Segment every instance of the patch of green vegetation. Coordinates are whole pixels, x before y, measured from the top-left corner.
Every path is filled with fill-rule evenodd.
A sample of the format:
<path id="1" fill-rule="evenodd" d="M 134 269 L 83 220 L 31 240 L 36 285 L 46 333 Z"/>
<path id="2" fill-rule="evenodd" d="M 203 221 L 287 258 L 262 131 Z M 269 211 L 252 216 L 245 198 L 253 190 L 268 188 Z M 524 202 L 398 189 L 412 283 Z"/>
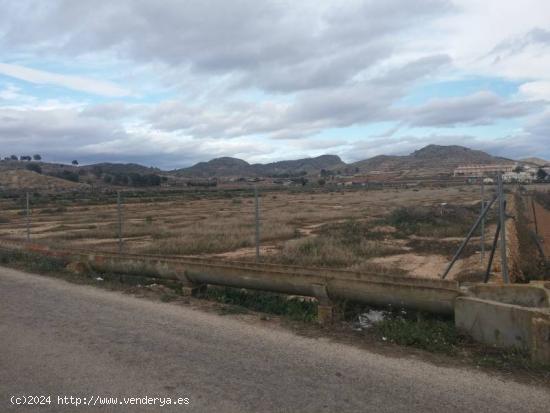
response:
<path id="1" fill-rule="evenodd" d="M 467 206 L 447 205 L 442 209 L 439 207 L 401 207 L 393 210 L 386 219 L 386 223 L 395 227 L 397 230 L 396 236 L 407 236 L 411 235 L 435 237 L 458 237 L 465 236 L 471 227 L 475 222 L 479 214 L 479 206 Z M 473 234 L 479 236 L 479 229 Z M 488 221 L 492 220 L 492 215 L 489 215 Z"/>
<path id="2" fill-rule="evenodd" d="M 478 366 L 496 368 L 502 370 L 510 369 L 529 370 L 533 371 L 545 369 L 550 379 L 550 370 L 548 370 L 548 366 L 543 366 L 538 363 L 532 361 L 529 354 L 526 350 L 516 349 L 506 349 L 484 346 L 474 352 L 473 359 Z"/>
<path id="3" fill-rule="evenodd" d="M 0 248 L 0 265 L 3 265 L 25 270 L 30 272 L 45 273 L 56 273 L 65 271 L 66 262 L 59 258 L 51 257 L 24 251 L 15 251 L 1 250 Z"/>
<path id="4" fill-rule="evenodd" d="M 382 339 L 396 344 L 414 347 L 433 352 L 452 354 L 456 353 L 460 344 L 461 337 L 456 330 L 452 320 L 421 313 L 411 313 L 407 312 L 404 314 L 398 314 L 394 313 L 389 317 L 375 324 L 372 328 L 374 333 Z"/>
<path id="5" fill-rule="evenodd" d="M 252 310 L 286 317 L 293 320 L 300 321 L 312 321 L 316 319 L 317 311 L 317 302 L 298 298 L 293 298 L 279 294 L 260 291 L 252 291 L 227 287 L 210 287 L 205 291 L 198 294 L 198 298 L 204 298 L 218 302 Z"/>

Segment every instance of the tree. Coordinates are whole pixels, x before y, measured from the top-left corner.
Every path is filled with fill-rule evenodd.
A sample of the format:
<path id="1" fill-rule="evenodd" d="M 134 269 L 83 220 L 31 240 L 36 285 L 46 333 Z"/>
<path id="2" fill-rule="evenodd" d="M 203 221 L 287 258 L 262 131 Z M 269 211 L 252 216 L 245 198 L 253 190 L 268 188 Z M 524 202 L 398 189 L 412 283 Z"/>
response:
<path id="1" fill-rule="evenodd" d="M 525 170 L 523 166 L 520 165 L 516 166 L 513 170 L 513 172 L 517 173 L 524 172 L 524 170 Z"/>
<path id="2" fill-rule="evenodd" d="M 12 160 L 13 160 L 17 161 L 18 159 L 19 158 L 15 155 L 11 155 L 10 158 Z"/>
<path id="3" fill-rule="evenodd" d="M 326 183 L 325 179 L 322 179 L 322 178 L 318 180 L 318 183 L 320 186 L 324 186 Z"/>
<path id="4" fill-rule="evenodd" d="M 30 161 L 32 160 L 31 156 L 27 156 L 22 155 L 19 159 L 22 161 Z"/>
<path id="5" fill-rule="evenodd" d="M 72 162 L 72 166 L 73 165 L 77 166 L 79 164 L 77 160 L 73 160 Z"/>
<path id="6" fill-rule="evenodd" d="M 36 161 L 40 161 L 42 158 L 40 154 L 35 154 L 34 156 L 33 154 L 33 159 Z"/>
<path id="7" fill-rule="evenodd" d="M 537 179 L 543 181 L 541 180 L 545 180 L 547 178 L 548 174 L 543 168 L 539 168 L 537 172 Z"/>

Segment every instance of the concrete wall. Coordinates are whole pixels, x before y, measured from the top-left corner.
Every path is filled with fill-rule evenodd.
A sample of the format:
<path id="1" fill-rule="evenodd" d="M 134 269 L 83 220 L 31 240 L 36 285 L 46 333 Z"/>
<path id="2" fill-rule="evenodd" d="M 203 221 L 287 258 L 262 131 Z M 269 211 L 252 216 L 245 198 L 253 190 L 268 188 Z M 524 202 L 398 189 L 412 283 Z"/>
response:
<path id="1" fill-rule="evenodd" d="M 96 252 L 74 249 L 58 250 L 35 244 L 30 244 L 13 241 L 0 240 L 0 244 L 12 248 L 24 249 L 47 255 L 62 257 L 69 260 L 84 262 L 97 270 L 139 275 L 176 280 L 191 288 L 195 285 L 205 285 L 209 284 L 269 291 L 287 294 L 311 296 L 324 300 L 348 299 L 375 305 L 392 305 L 431 312 L 452 315 L 454 310 L 454 300 L 460 293 L 457 282 L 449 280 L 418 278 L 398 275 L 369 273 L 323 268 L 312 268 L 243 262 L 233 262 L 216 259 L 158 256 Z"/>
<path id="2" fill-rule="evenodd" d="M 519 348 L 530 352 L 534 360 L 545 363 L 550 363 L 550 311 L 549 302 L 550 292 L 543 283 L 534 283 L 527 285 L 476 285 L 470 288 L 466 296 L 458 297 L 455 301 L 455 324 L 458 329 L 472 336 L 475 340 L 483 343 L 500 347 Z"/>

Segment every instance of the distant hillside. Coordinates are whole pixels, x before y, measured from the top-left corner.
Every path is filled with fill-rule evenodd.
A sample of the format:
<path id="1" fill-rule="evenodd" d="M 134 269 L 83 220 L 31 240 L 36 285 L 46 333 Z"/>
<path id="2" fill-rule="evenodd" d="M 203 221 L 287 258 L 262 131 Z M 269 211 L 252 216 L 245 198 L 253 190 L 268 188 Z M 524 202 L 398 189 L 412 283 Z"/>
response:
<path id="1" fill-rule="evenodd" d="M 282 161 L 264 164 L 252 164 L 240 159 L 227 157 L 217 158 L 207 162 L 201 162 L 191 167 L 174 171 L 175 175 L 189 177 L 245 177 L 268 176 L 296 175 L 301 173 L 314 174 L 318 173 L 323 169 L 334 169 L 347 166 L 337 155 L 323 155 L 315 158 L 307 158 L 296 160 Z"/>
<path id="2" fill-rule="evenodd" d="M 169 179 L 161 175 L 160 168 L 151 168 L 136 164 L 126 164 L 104 163 L 82 166 L 43 162 L 42 161 L 0 160 L 0 175 L 4 175 L 7 179 L 0 179 L 0 189 L 34 188 L 48 190 L 81 188 L 91 185 L 97 187 L 136 187 L 159 186 Z M 30 182 L 34 180 L 36 185 Z"/>
<path id="3" fill-rule="evenodd" d="M 5 190 L 34 190 L 57 191 L 62 191 L 80 188 L 85 188 L 87 185 L 70 181 L 65 179 L 45 175 L 24 169 L 15 169 L 2 172 L 0 175 L 0 189 Z"/>
<path id="4" fill-rule="evenodd" d="M 287 160 L 263 164 L 251 164 L 241 159 L 229 157 L 221 157 L 205 162 L 200 162 L 190 167 L 166 172 L 159 169 L 132 163 L 102 163 L 80 166 L 34 161 L 0 160 L 0 173 L 11 171 L 39 172 L 44 176 L 54 177 L 95 186 L 136 187 L 168 185 L 184 185 L 188 179 L 221 177 L 226 178 L 257 177 L 287 177 L 303 175 L 318 175 L 323 170 L 332 171 L 338 174 L 379 174 L 386 177 L 382 179 L 449 176 L 458 165 L 478 164 L 514 163 L 513 160 L 493 156 L 485 152 L 455 145 L 446 146 L 438 145 L 429 145 L 405 156 L 380 155 L 350 164 L 346 164 L 337 155 L 326 155 L 295 160 Z M 523 162 L 540 165 L 548 162 L 538 158 L 527 158 Z M 9 183 L 18 182 L 11 173 Z M 25 173 L 26 176 L 36 176 Z"/>
<path id="5" fill-rule="evenodd" d="M 419 176 L 450 173 L 455 168 L 460 165 L 471 164 L 482 164 L 513 163 L 513 160 L 490 155 L 485 152 L 455 145 L 449 146 L 433 145 L 429 145 L 421 149 L 415 151 L 409 155 L 403 156 L 394 156 L 382 155 L 353 163 L 351 166 L 359 168 L 362 173 L 372 173 L 374 172 L 399 174 L 403 176 Z"/>
<path id="6" fill-rule="evenodd" d="M 137 164 L 133 163 L 98 163 L 96 164 L 82 166 L 78 169 L 88 172 L 88 171 L 92 172 L 96 171 L 97 174 L 100 170 L 102 173 L 113 174 L 121 173 L 125 174 L 132 173 L 144 174 L 159 173 L 160 169 L 156 168 L 152 168 Z"/>
<path id="7" fill-rule="evenodd" d="M 535 157 L 532 157 L 528 158 L 524 158 L 519 160 L 522 162 L 523 162 L 538 166 L 545 166 L 550 165 L 550 161 L 545 160 L 541 158 Z"/>

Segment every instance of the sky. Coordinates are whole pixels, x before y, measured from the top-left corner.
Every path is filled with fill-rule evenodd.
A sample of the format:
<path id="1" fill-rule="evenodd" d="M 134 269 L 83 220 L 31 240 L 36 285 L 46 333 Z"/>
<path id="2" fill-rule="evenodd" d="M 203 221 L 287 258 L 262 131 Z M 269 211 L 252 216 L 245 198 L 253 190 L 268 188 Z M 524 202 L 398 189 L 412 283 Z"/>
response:
<path id="1" fill-rule="evenodd" d="M 134 162 L 166 169 L 181 168 L 216 157 L 233 156 L 255 163 L 336 154 L 348 163 L 381 154 L 407 154 L 428 144 L 461 145 L 516 159 L 531 156 L 550 159 L 550 2 L 544 0 L 503 1 L 499 0 L 303 0 L 299 1 L 281 0 L 96 0 L 92 2 L 68 0 L 0 0 L 0 156 L 42 154 L 45 161 L 90 163 L 99 162 Z"/>

